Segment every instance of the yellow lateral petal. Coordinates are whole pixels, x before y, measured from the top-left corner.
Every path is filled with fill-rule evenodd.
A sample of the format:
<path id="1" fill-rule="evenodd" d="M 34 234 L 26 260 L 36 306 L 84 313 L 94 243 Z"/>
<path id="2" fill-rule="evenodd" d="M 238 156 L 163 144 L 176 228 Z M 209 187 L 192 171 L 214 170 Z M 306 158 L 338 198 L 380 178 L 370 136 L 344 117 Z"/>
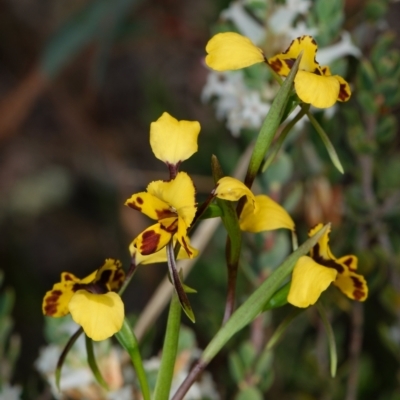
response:
<path id="1" fill-rule="evenodd" d="M 343 274 L 338 274 L 336 279 L 334 283 L 343 293 L 351 299 L 355 300 L 362 301 L 366 300 L 368 293 L 368 287 L 366 281 L 363 276 L 355 273 L 349 270 Z"/>
<path id="2" fill-rule="evenodd" d="M 282 76 L 287 76 L 296 60 L 302 51 L 302 58 L 300 62 L 299 69 L 300 70 L 311 72 L 320 71 L 320 67 L 315 58 L 317 50 L 317 45 L 314 39 L 310 36 L 302 36 L 292 41 L 287 50 L 286 51 L 268 59 L 268 63 L 275 72 Z"/>
<path id="3" fill-rule="evenodd" d="M 274 229 L 284 228 L 294 230 L 295 226 L 294 222 L 285 209 L 266 195 L 257 195 L 255 198 L 255 208 L 247 201 L 245 205 L 239 219 L 241 230 L 255 233 L 263 231 L 276 230 Z"/>
<path id="4" fill-rule="evenodd" d="M 124 318 L 124 305 L 119 295 L 113 292 L 102 294 L 93 294 L 83 290 L 79 290 L 74 295 L 69 303 L 69 310 L 73 319 L 77 324 L 81 325 L 86 335 L 96 341 L 104 340 L 110 337 L 120 330 L 122 326 Z"/>
<path id="5" fill-rule="evenodd" d="M 171 240 L 172 234 L 168 232 L 158 223 L 151 226 L 144 231 L 134 240 L 134 244 L 138 250 L 142 255 L 149 255 L 159 251 L 161 249 Z"/>
<path id="6" fill-rule="evenodd" d="M 97 272 L 96 276 L 94 280 L 95 282 L 99 282 L 105 285 L 110 291 L 114 290 L 114 291 L 118 290 L 121 286 L 125 278 L 125 274 L 122 268 L 122 263 L 118 260 L 110 259 L 106 259 L 104 264 Z"/>
<path id="7" fill-rule="evenodd" d="M 68 308 L 68 304 L 74 293 L 73 290 L 73 285 L 79 280 L 71 274 L 65 273 L 68 276 L 72 276 L 77 280 L 65 280 L 61 282 L 54 284 L 52 290 L 48 291 L 45 295 L 43 299 L 42 306 L 42 311 L 44 315 L 54 317 L 61 317 L 67 315 L 69 312 Z"/>
<path id="8" fill-rule="evenodd" d="M 292 305 L 303 308 L 315 304 L 322 292 L 327 289 L 330 284 L 335 280 L 337 274 L 336 270 L 319 265 L 311 258 L 307 256 L 301 256 L 294 267 L 290 289 L 287 300 Z"/>
<path id="9" fill-rule="evenodd" d="M 327 108 L 333 106 L 338 99 L 340 88 L 340 84 L 336 77 L 319 75 L 310 72 L 302 71 L 298 71 L 294 81 L 297 94 L 302 101 L 318 108 Z"/>
<path id="10" fill-rule="evenodd" d="M 160 118 L 156 122 L 152 122 L 150 128 L 150 144 L 155 157 L 166 163 L 175 165 L 187 159 L 198 150 L 197 140 L 200 130 L 200 124 L 196 121 L 187 121 L 185 120 L 179 121 L 167 113 L 165 111 Z"/>
<path id="11" fill-rule="evenodd" d="M 159 198 L 155 196 L 150 193 L 144 192 L 140 192 L 131 196 L 124 204 L 128 206 L 143 213 L 149 217 L 154 220 L 158 220 L 169 216 L 173 216 L 174 214 L 170 209 L 169 205 L 165 202 Z M 147 190 L 151 185 L 161 181 L 157 181 L 149 184 Z"/>
<path id="12" fill-rule="evenodd" d="M 245 184 L 238 180 L 234 178 L 230 177 L 223 177 L 217 182 L 217 186 L 214 190 L 214 195 L 219 198 L 230 201 L 238 201 L 241 197 L 246 196 L 250 204 L 254 209 L 255 205 L 255 198 L 253 194 L 249 188 Z"/>
<path id="13" fill-rule="evenodd" d="M 184 220 L 187 226 L 189 227 L 193 220 L 196 212 L 195 193 L 195 188 L 193 182 L 187 173 L 183 172 L 179 172 L 175 178 L 175 179 L 168 181 L 156 181 L 150 183 L 147 189 L 149 193 L 167 203 L 173 211 L 176 211 L 177 215 Z"/>
<path id="14" fill-rule="evenodd" d="M 337 100 L 343 102 L 345 102 L 349 100 L 351 96 L 351 90 L 347 81 L 342 78 L 342 77 L 338 75 L 334 75 L 333 78 L 337 79 L 339 83 L 340 87 L 338 96 Z"/>
<path id="15" fill-rule="evenodd" d="M 163 262 L 167 262 L 166 246 L 157 252 L 146 256 L 140 254 L 134 245 L 134 241 L 133 240 L 129 247 L 129 250 L 132 257 L 135 256 L 135 261 L 136 265 L 142 264 L 143 265 Z M 177 260 L 185 259 L 189 258 L 189 257 L 185 249 L 181 245 L 178 255 Z M 199 251 L 195 250 L 195 255 L 196 257 Z M 175 245 L 176 240 L 175 238 L 174 243 Z"/>
<path id="16" fill-rule="evenodd" d="M 217 34 L 211 38 L 207 44 L 206 49 L 207 54 L 205 61 L 208 66 L 213 69 L 218 71 L 233 70 L 244 68 L 264 61 L 263 51 L 253 44 L 250 39 L 234 32 L 226 32 Z"/>
<path id="17" fill-rule="evenodd" d="M 197 256 L 199 251 L 191 246 L 189 237 L 187 235 L 187 228 L 183 220 L 179 218 L 178 223 L 178 230 L 175 236 L 187 254 L 189 258 L 193 258 Z"/>

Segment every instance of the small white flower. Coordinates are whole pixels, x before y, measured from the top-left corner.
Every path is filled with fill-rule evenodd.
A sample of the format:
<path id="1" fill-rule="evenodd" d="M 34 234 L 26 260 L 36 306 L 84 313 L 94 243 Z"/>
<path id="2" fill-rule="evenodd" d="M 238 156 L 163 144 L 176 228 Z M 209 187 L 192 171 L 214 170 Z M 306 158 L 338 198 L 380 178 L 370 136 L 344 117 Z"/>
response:
<path id="1" fill-rule="evenodd" d="M 349 32 L 343 31 L 341 38 L 339 42 L 327 47 L 322 48 L 318 50 L 318 62 L 322 65 L 328 65 L 334 61 L 343 57 L 347 55 L 352 55 L 359 58 L 362 54 L 359 48 L 355 46 L 352 42 Z"/>
<path id="2" fill-rule="evenodd" d="M 265 31 L 264 27 L 260 25 L 257 21 L 248 14 L 243 6 L 243 1 L 237 0 L 230 3 L 229 7 L 223 11 L 222 11 L 220 15 L 222 19 L 228 20 L 234 23 L 238 30 L 241 34 L 250 38 L 254 43 L 259 44 L 265 37 Z"/>

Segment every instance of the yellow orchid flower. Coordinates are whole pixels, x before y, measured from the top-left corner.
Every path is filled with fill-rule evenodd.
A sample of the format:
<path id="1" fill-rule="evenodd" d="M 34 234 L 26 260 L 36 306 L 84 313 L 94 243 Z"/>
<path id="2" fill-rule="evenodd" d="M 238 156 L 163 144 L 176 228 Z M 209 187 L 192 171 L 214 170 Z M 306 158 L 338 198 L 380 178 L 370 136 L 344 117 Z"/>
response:
<path id="1" fill-rule="evenodd" d="M 295 225 L 292 219 L 284 208 L 266 195 L 260 195 L 254 196 L 250 189 L 240 181 L 231 177 L 223 177 L 218 182 L 213 194 L 219 198 L 231 201 L 238 201 L 241 197 L 246 196 L 248 200 L 245 204 L 239 218 L 240 229 L 244 231 L 255 233 L 283 228 L 294 230 Z"/>
<path id="2" fill-rule="evenodd" d="M 132 195 L 125 203 L 127 206 L 140 211 L 152 219 L 158 221 L 157 223 L 148 228 L 136 237 L 133 244 L 142 256 L 147 256 L 156 253 L 162 249 L 170 242 L 172 238 L 176 238 L 184 249 L 189 258 L 193 258 L 197 255 L 197 251 L 190 246 L 190 240 L 187 234 L 187 231 L 193 220 L 196 212 L 195 193 L 195 187 L 189 175 L 184 172 L 179 172 L 174 179 L 167 181 L 154 181 L 149 184 L 146 192 L 142 192 Z"/>
<path id="3" fill-rule="evenodd" d="M 81 325 L 86 335 L 96 341 L 104 340 L 110 337 L 116 333 L 121 329 L 124 318 L 124 305 L 119 295 L 115 291 L 119 289 L 125 278 L 125 274 L 119 261 L 111 259 L 107 259 L 102 267 L 83 279 L 79 279 L 71 273 L 65 272 L 61 274 L 61 282 L 54 284 L 52 290 L 48 291 L 44 297 L 42 307 L 43 314 L 47 316 L 56 317 L 62 317 L 70 313 L 75 322 Z"/>
<path id="4" fill-rule="evenodd" d="M 300 257 L 294 268 L 289 294 L 287 300 L 293 305 L 299 307 L 307 307 L 316 303 L 322 292 L 328 288 L 331 283 L 338 287 L 343 293 L 351 299 L 359 301 L 365 301 L 368 295 L 368 289 L 367 284 L 363 276 L 356 273 L 358 259 L 353 255 L 344 256 L 338 259 L 332 254 L 328 244 L 329 240 L 329 229 L 320 239 L 311 251 L 309 256 Z M 312 236 L 322 229 L 323 224 L 319 224 L 309 231 L 309 236 Z"/>
<path id="5" fill-rule="evenodd" d="M 332 76 L 328 66 L 321 67 L 316 60 L 316 55 L 318 47 L 314 39 L 310 36 L 301 36 L 291 42 L 290 46 L 286 51 L 268 59 L 268 63 L 275 72 L 282 76 L 287 76 L 291 68 L 301 52 L 302 54 L 299 69 L 294 80 L 294 84 L 297 94 L 302 101 L 319 108 L 327 108 L 332 106 L 338 101 L 348 101 L 351 95 L 351 91 L 347 82 L 341 77 L 337 75 Z"/>
<path id="6" fill-rule="evenodd" d="M 205 60 L 206 64 L 211 68 L 218 71 L 234 70 L 247 67 L 257 63 L 264 62 L 265 58 L 262 50 L 253 44 L 250 39 L 237 33 L 231 32 L 217 34 L 210 39 L 206 46 L 206 51 L 208 54 Z"/>
<path id="7" fill-rule="evenodd" d="M 156 122 L 152 122 L 150 128 L 150 144 L 153 152 L 156 157 L 168 165 L 176 165 L 192 156 L 198 150 L 197 139 L 201 128 L 198 121 L 179 121 L 166 112 L 164 112 L 160 118 Z"/>

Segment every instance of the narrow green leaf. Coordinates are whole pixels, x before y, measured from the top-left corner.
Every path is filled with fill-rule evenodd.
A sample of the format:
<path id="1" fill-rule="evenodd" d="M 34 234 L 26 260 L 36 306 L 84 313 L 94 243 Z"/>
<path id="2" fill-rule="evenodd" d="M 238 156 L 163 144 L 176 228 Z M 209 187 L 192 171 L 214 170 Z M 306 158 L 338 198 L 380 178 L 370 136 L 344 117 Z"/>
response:
<path id="1" fill-rule="evenodd" d="M 148 384 L 146 374 L 143 365 L 142 360 L 139 349 L 138 342 L 126 318 L 120 331 L 115 334 L 116 338 L 122 347 L 126 350 L 130 357 L 140 384 L 143 397 L 144 400 L 150 400 L 150 390 Z"/>
<path id="2" fill-rule="evenodd" d="M 109 5 L 107 0 L 100 0 L 98 1 L 90 2 L 85 8 L 74 15 L 54 34 L 48 44 L 46 45 L 40 61 L 41 71 L 51 78 L 55 78 L 71 59 L 77 55 L 94 37 L 98 29 L 101 20 L 106 17 Z"/>
<path id="3" fill-rule="evenodd" d="M 256 141 L 249 165 L 245 180 L 245 184 L 250 188 L 259 170 L 272 141 L 280 124 L 285 110 L 286 105 L 290 96 L 295 76 L 302 56 L 299 56 L 292 68 L 290 73 L 283 83 L 277 95 L 274 100 L 268 113 L 264 121 Z"/>
<path id="4" fill-rule="evenodd" d="M 153 398 L 156 400 L 168 400 L 169 398 L 173 375 L 178 346 L 181 317 L 181 308 L 178 296 L 174 294 L 171 300 L 165 337 L 160 368 L 158 375 Z"/>
<path id="5" fill-rule="evenodd" d="M 336 377 L 337 365 L 337 355 L 336 344 L 333 330 L 331 325 L 328 319 L 325 309 L 320 301 L 315 304 L 318 310 L 325 328 L 327 334 L 329 350 L 330 354 L 330 370 L 332 378 Z"/>
<path id="6" fill-rule="evenodd" d="M 293 320 L 305 310 L 306 309 L 300 308 L 294 308 L 291 312 L 279 325 L 272 336 L 269 340 L 267 344 L 266 343 L 265 351 L 271 351 L 274 346 L 280 341 L 287 329 Z"/>
<path id="7" fill-rule="evenodd" d="M 97 381 L 105 390 L 109 390 L 109 388 L 101 373 L 99 369 L 95 358 L 92 339 L 85 335 L 85 339 L 88 363 Z"/>
<path id="8" fill-rule="evenodd" d="M 71 337 L 67 343 L 58 360 L 55 372 L 55 380 L 57 389 L 60 390 L 60 386 L 61 370 L 66 357 L 73 345 L 82 333 L 83 329 L 80 327 Z"/>
<path id="9" fill-rule="evenodd" d="M 344 173 L 343 167 L 342 166 L 335 149 L 330 140 L 328 136 L 324 130 L 315 118 L 312 113 L 308 112 L 307 111 L 307 116 L 319 135 L 325 146 L 327 150 L 332 162 L 339 172 Z"/>
<path id="10" fill-rule="evenodd" d="M 294 252 L 286 258 L 286 259 L 258 288 L 234 313 L 230 319 L 220 329 L 205 349 L 199 361 L 200 364 L 208 364 L 213 358 L 232 336 L 251 322 L 262 310 L 264 306 L 272 295 L 276 292 L 283 282 L 292 271 L 298 259 L 309 251 L 326 232 L 329 226 L 329 223 L 315 235 L 310 238 L 304 243 Z"/>

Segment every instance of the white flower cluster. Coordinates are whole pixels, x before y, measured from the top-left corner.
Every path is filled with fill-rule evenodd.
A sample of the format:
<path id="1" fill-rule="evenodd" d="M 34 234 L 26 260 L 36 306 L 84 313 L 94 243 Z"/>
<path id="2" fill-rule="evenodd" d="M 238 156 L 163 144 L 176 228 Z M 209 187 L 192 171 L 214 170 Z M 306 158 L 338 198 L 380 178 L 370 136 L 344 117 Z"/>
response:
<path id="1" fill-rule="evenodd" d="M 270 107 L 272 101 L 278 90 L 278 86 L 271 82 L 264 80 L 257 85 L 257 89 L 249 88 L 245 81 L 243 71 L 216 72 L 210 71 L 205 85 L 202 92 L 202 101 L 207 102 L 213 100 L 216 108 L 216 115 L 219 120 L 226 119 L 226 125 L 233 136 L 239 136 L 242 129 L 259 129 Z M 237 0 L 232 2 L 228 8 L 221 13 L 221 20 L 233 23 L 239 33 L 248 37 L 257 45 L 267 42 L 270 48 L 283 49 L 288 46 L 293 38 L 305 35 L 315 36 L 318 32 L 317 28 L 307 27 L 304 18 L 310 10 L 312 4 L 311 0 L 286 0 L 285 4 L 275 5 L 272 11 L 268 15 L 265 27 L 253 16 L 249 14 L 246 8 L 257 2 L 265 7 L 267 0 Z M 321 65 L 327 65 L 335 60 L 347 55 L 360 56 L 360 51 L 352 42 L 349 32 L 343 32 L 338 43 L 318 50 L 318 60 Z"/>

